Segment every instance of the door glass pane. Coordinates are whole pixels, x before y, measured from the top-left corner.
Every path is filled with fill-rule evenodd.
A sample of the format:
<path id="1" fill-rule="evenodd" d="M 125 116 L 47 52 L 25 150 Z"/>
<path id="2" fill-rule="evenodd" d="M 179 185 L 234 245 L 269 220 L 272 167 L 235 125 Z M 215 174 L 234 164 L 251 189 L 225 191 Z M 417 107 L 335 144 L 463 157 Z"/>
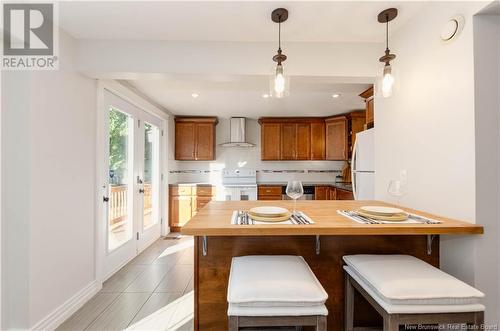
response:
<path id="1" fill-rule="evenodd" d="M 158 223 L 159 207 L 159 132 L 158 128 L 148 123 L 145 123 L 144 134 L 145 134 L 144 139 L 145 144 L 144 147 L 144 178 L 143 219 L 143 228 L 147 228 L 157 223 Z"/>
<path id="2" fill-rule="evenodd" d="M 132 221 L 131 212 L 132 206 L 131 202 L 132 174 L 132 149 L 133 147 L 131 129 L 133 126 L 133 121 L 130 116 L 116 109 L 111 107 L 109 111 L 109 169 L 108 236 L 108 250 L 113 250 L 132 238 Z"/>

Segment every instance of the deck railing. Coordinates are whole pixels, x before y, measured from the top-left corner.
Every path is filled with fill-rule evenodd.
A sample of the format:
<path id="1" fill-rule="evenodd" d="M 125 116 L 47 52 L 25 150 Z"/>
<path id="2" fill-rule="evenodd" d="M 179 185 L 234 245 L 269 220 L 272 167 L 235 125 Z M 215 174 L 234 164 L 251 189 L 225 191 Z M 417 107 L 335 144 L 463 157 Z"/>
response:
<path id="1" fill-rule="evenodd" d="M 109 201 L 109 220 L 111 226 L 116 225 L 123 221 L 128 214 L 128 185 L 111 185 Z M 145 211 L 150 210 L 152 206 L 151 193 L 151 184 L 144 184 L 144 207 Z"/>

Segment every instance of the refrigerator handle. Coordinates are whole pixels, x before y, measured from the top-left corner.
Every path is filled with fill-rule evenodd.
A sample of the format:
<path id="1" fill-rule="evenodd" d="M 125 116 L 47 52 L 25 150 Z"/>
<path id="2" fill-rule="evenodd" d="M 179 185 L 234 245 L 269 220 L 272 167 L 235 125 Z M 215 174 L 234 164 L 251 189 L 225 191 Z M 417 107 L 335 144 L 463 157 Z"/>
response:
<path id="1" fill-rule="evenodd" d="M 353 148 L 353 149 L 351 161 L 351 178 L 353 193 L 354 200 L 357 200 L 356 187 L 355 167 L 356 163 L 355 164 L 356 158 L 357 144 L 358 142 L 356 138 Z"/>

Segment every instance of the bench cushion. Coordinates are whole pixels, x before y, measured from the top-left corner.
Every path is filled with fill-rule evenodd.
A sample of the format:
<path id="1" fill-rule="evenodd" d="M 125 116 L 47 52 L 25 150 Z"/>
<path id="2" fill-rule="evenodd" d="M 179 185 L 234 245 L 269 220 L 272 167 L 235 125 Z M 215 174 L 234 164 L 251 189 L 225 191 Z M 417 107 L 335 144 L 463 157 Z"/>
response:
<path id="1" fill-rule="evenodd" d="M 303 258 L 299 256 L 245 256 L 233 258 L 231 268 L 229 280 L 227 299 L 230 304 L 235 304 L 241 307 L 293 307 L 316 306 L 324 304 L 328 296 L 323 288 Z"/>
<path id="2" fill-rule="evenodd" d="M 393 305 L 458 305 L 477 304 L 484 297 L 483 293 L 465 283 L 421 260 L 409 255 L 351 255 L 343 257 L 346 264 L 358 275 L 361 280 L 386 302 Z"/>
<path id="3" fill-rule="evenodd" d="M 229 303 L 228 312 L 228 316 L 296 316 L 309 316 L 320 315 L 324 316 L 328 315 L 328 310 L 324 304 L 311 306 L 295 307 L 285 306 L 287 307 L 280 307 L 276 306 L 270 307 L 247 307 Z"/>
<path id="4" fill-rule="evenodd" d="M 384 310 L 390 314 L 427 314 L 450 313 L 479 312 L 485 310 L 484 305 L 476 303 L 474 304 L 466 304 L 460 305 L 456 304 L 452 305 L 432 304 L 422 305 L 424 304 L 392 304 L 388 302 L 373 290 L 371 286 L 364 282 L 358 274 L 349 266 L 344 266 L 345 271 L 381 306 Z"/>

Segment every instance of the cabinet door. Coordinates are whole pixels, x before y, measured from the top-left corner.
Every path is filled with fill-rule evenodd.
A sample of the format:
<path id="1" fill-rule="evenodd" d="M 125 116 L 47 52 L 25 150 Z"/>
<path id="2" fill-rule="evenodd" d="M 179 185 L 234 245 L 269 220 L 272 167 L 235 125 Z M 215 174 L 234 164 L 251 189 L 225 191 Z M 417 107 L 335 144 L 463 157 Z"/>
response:
<path id="1" fill-rule="evenodd" d="M 330 187 L 329 194 L 329 200 L 336 200 L 336 188 L 334 187 Z"/>
<path id="2" fill-rule="evenodd" d="M 261 160 L 279 160 L 280 158 L 281 129 L 280 124 L 278 123 L 262 123 L 261 128 Z"/>
<path id="3" fill-rule="evenodd" d="M 357 133 L 364 131 L 364 127 L 366 119 L 366 115 L 365 111 L 360 111 L 358 112 L 351 113 L 351 140 L 350 151 L 349 149 L 350 154 L 349 157 L 351 157 L 355 142 Z"/>
<path id="4" fill-rule="evenodd" d="M 196 145 L 195 160 L 214 160 L 215 158 L 214 134 L 215 126 L 211 123 L 196 123 Z"/>
<path id="5" fill-rule="evenodd" d="M 281 160 L 296 160 L 296 124 L 292 123 L 287 123 L 285 124 L 281 124 Z"/>
<path id="6" fill-rule="evenodd" d="M 296 144 L 296 155 L 295 160 L 311 160 L 311 125 L 308 123 L 300 123 L 296 125 L 296 138 L 295 136 Z"/>
<path id="7" fill-rule="evenodd" d="M 345 117 L 341 117 L 326 121 L 326 160 L 346 160 L 348 157 L 348 147 L 347 120 Z"/>
<path id="8" fill-rule="evenodd" d="M 192 196 L 172 196 L 170 199 L 170 226 L 178 227 L 182 226 L 190 220 L 192 216 Z"/>
<path id="9" fill-rule="evenodd" d="M 195 133 L 196 129 L 195 127 L 195 123 L 176 123 L 175 128 L 175 160 L 195 160 Z"/>
<path id="10" fill-rule="evenodd" d="M 354 200 L 354 197 L 352 192 L 340 189 L 336 189 L 336 199 L 339 200 Z"/>
<path id="11" fill-rule="evenodd" d="M 374 122 L 374 99 L 372 98 L 366 100 L 366 123 L 369 124 Z"/>
<path id="12" fill-rule="evenodd" d="M 196 213 L 200 210 L 207 204 L 211 201 L 212 201 L 212 197 L 202 197 L 198 196 L 197 198 L 196 196 L 196 207 L 195 211 Z"/>
<path id="13" fill-rule="evenodd" d="M 325 123 L 311 123 L 311 160 L 325 160 Z"/>
<path id="14" fill-rule="evenodd" d="M 316 186 L 315 189 L 315 200 L 329 200 L 329 195 L 330 187 L 326 186 Z"/>

